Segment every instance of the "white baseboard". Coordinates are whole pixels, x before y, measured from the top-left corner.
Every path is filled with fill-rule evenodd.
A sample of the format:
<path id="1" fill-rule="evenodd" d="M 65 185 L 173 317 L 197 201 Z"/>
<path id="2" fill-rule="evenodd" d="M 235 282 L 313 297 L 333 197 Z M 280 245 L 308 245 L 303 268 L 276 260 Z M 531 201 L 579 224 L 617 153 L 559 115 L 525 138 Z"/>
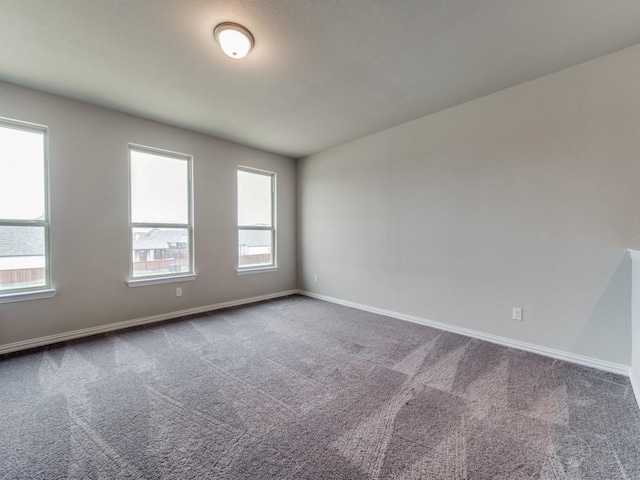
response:
<path id="1" fill-rule="evenodd" d="M 501 345 L 538 354 L 549 357 L 629 377 L 631 368 L 627 365 L 619 364 L 536 345 L 493 335 L 474 330 L 447 324 L 383 309 L 305 291 L 299 290 L 299 294 L 318 299 L 386 316 L 443 330 Z M 636 398 L 640 400 L 640 391 L 634 386 Z"/>
<path id="2" fill-rule="evenodd" d="M 522 350 L 573 363 L 630 377 L 631 385 L 640 406 L 640 382 L 631 374 L 629 366 L 614 363 L 510 339 L 409 315 L 301 290 L 290 290 L 271 294 L 198 307 L 114 323 L 6 344 L 0 346 L 0 355 L 89 336 L 162 321 L 205 312 L 263 301 L 291 295 L 298 294 L 374 313 L 455 333 L 501 345 Z"/>
<path id="3" fill-rule="evenodd" d="M 177 311 L 114 323 L 57 334 L 17 342 L 8 344 L 0 345 L 0 355 L 70 340 L 141 325 L 148 324 L 195 314 L 226 308 L 282 297 L 297 294 L 298 290 L 290 290 L 271 294 L 225 302 Z"/>

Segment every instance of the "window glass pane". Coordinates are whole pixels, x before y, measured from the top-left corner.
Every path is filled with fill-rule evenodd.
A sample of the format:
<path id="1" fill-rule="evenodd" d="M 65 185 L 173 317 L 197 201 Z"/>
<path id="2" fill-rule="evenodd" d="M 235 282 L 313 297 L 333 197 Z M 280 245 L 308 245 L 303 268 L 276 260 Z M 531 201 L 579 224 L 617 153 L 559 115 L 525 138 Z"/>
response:
<path id="1" fill-rule="evenodd" d="M 272 179 L 272 175 L 259 174 L 238 170 L 238 225 L 247 226 L 272 226 L 272 203 L 271 199 Z"/>
<path id="2" fill-rule="evenodd" d="M 131 197 L 132 223 L 172 223 L 185 224 L 189 223 L 188 164 L 187 160 L 172 158 L 141 151 L 131 150 Z"/>
<path id="3" fill-rule="evenodd" d="M 242 229 L 238 231 L 239 249 L 239 259 L 238 263 L 239 267 L 253 265 L 270 265 L 273 263 L 272 250 L 272 230 L 248 230 Z"/>
<path id="4" fill-rule="evenodd" d="M 0 290 L 5 289 L 25 288 L 46 285 L 45 231 L 44 227 L 36 226 L 0 226 Z"/>
<path id="5" fill-rule="evenodd" d="M 44 133 L 20 130 L 0 125 L 0 219 L 11 220 L 15 219 L 30 220 L 45 218 Z"/>
<path id="6" fill-rule="evenodd" d="M 190 269 L 189 252 L 189 234 L 188 229 L 172 228 L 132 228 L 133 259 L 133 276 L 136 277 L 149 275 L 189 273 Z"/>

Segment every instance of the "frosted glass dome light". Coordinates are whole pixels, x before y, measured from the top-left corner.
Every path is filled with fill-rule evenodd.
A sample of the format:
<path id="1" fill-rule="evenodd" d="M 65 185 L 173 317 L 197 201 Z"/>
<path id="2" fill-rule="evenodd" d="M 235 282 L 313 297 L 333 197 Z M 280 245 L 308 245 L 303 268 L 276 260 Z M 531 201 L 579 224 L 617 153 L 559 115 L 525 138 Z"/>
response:
<path id="1" fill-rule="evenodd" d="M 215 27 L 214 32 L 214 37 L 221 47 L 224 53 L 230 57 L 236 59 L 244 58 L 252 48 L 254 44 L 254 39 L 251 33 L 241 25 L 229 22 L 224 22 Z"/>

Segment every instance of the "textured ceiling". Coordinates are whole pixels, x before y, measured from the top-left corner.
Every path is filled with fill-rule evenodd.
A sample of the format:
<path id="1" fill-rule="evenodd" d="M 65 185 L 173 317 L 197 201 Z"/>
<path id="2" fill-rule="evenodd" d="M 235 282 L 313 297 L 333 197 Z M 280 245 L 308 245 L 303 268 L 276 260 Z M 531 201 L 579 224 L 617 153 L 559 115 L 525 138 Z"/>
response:
<path id="1" fill-rule="evenodd" d="M 640 0 L 162 0 L 0 0 L 0 79 L 71 97 L 232 140 L 297 158 L 567 67 L 640 42 Z M 225 57 L 213 40 L 212 29 L 222 21 L 237 21 L 252 31 L 257 46 L 243 61 Z"/>

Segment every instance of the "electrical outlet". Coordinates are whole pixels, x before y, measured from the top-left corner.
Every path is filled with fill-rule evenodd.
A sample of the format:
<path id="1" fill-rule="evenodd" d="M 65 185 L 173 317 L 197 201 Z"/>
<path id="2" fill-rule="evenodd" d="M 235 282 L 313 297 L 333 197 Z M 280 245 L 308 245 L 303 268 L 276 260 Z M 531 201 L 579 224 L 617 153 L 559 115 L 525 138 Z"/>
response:
<path id="1" fill-rule="evenodd" d="M 513 307 L 513 314 L 512 316 L 513 320 L 518 321 L 522 321 L 523 319 L 523 309 L 519 307 Z"/>
<path id="2" fill-rule="evenodd" d="M 182 289 L 181 287 L 177 287 L 176 290 L 176 295 L 177 297 L 181 297 L 182 295 Z"/>
<path id="3" fill-rule="evenodd" d="M 318 275 L 314 275 L 314 283 L 318 283 Z"/>

